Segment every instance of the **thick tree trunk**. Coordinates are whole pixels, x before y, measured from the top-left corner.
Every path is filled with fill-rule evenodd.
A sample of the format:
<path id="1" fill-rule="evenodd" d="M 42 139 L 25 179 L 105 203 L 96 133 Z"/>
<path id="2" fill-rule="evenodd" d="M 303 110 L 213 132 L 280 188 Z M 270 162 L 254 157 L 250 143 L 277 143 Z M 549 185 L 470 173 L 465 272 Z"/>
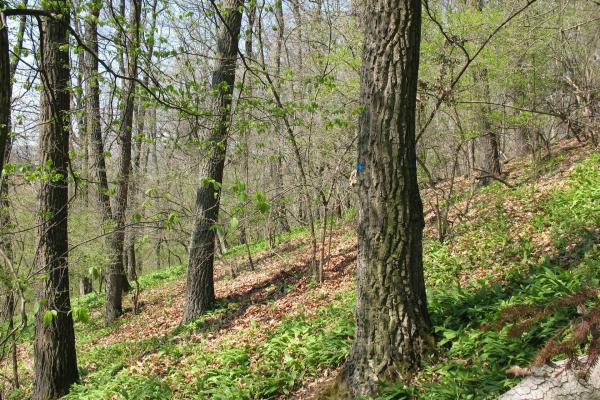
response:
<path id="1" fill-rule="evenodd" d="M 129 79 L 123 80 L 123 89 L 122 110 L 119 133 L 120 147 L 120 155 L 113 221 L 114 219 L 114 231 L 110 240 L 109 263 L 106 279 L 106 299 L 104 320 L 106 325 L 112 323 L 122 312 L 122 293 L 131 289 L 125 273 L 124 260 L 125 219 L 127 207 L 131 167 L 132 143 L 133 113 L 135 105 L 135 78 L 137 78 L 138 62 L 138 52 L 140 32 L 141 4 L 140 0 L 130 0 L 130 16 L 126 54 L 127 54 L 127 64 L 126 75 Z"/>
<path id="2" fill-rule="evenodd" d="M 220 186 L 222 182 L 228 136 L 238 48 L 238 38 L 241 27 L 243 0 L 225 0 L 220 11 L 221 16 L 224 20 L 219 29 L 217 40 L 217 59 L 212 78 L 212 87 L 217 93 L 214 105 L 215 112 L 218 116 L 217 124 L 208 134 L 206 147 L 199 174 L 201 184 L 197 191 L 196 198 L 194 226 L 191 238 L 186 291 L 186 302 L 183 319 L 184 322 L 192 321 L 212 306 L 215 299 L 213 269 L 215 242 L 215 230 L 213 226 L 218 220 L 220 201 Z"/>
<path id="3" fill-rule="evenodd" d="M 66 3 L 59 1 L 51 11 L 63 14 L 61 20 L 43 19 L 43 39 L 40 47 L 43 53 L 42 72 L 42 81 L 44 85 L 40 105 L 40 119 L 41 123 L 39 143 L 40 165 L 49 165 L 57 179 L 41 182 L 39 193 L 38 228 L 38 238 L 35 267 L 44 276 L 44 280 L 38 288 L 37 298 L 41 306 L 36 316 L 34 354 L 34 383 L 33 398 L 41 400 L 56 399 L 67 393 L 71 385 L 78 380 L 78 375 L 74 331 L 69 294 L 68 249 L 68 229 L 67 225 L 68 205 L 69 119 L 69 52 L 62 47 L 68 46 L 66 25 L 69 20 L 69 11 Z M 49 311 L 55 314 L 50 323 L 44 323 L 44 317 Z"/>
<path id="4" fill-rule="evenodd" d="M 358 164 L 359 222 L 358 230 L 359 246 L 357 281 L 356 332 L 354 343 L 341 376 L 340 393 L 351 398 L 375 394 L 380 383 L 404 378 L 417 368 L 424 354 L 433 347 L 430 320 L 428 314 L 423 273 L 422 252 L 423 211 L 417 181 L 415 130 L 415 113 L 420 41 L 421 4 L 419 0 L 369 0 L 367 6 L 370 12 L 366 25 L 363 65 L 361 75 L 361 101 L 364 107 L 359 123 Z"/>

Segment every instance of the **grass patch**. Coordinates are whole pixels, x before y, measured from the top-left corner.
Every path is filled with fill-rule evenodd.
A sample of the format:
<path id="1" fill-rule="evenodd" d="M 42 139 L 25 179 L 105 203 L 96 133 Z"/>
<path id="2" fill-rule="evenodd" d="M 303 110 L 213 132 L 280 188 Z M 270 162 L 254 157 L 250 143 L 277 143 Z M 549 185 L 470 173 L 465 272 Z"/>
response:
<path id="1" fill-rule="evenodd" d="M 266 332 L 266 339 L 256 344 L 239 345 L 237 336 L 229 336 L 219 339 L 220 343 L 214 350 L 206 350 L 204 341 L 197 343 L 184 342 L 175 346 L 170 339 L 153 339 L 132 343 L 121 343 L 102 348 L 94 348 L 82 357 L 81 364 L 98 368 L 92 372 L 83 370 L 85 384 L 74 386 L 72 392 L 66 399 L 112 399 L 115 395 L 120 399 L 168 399 L 172 398 L 197 399 L 245 399 L 274 398 L 283 394 L 288 394 L 308 378 L 316 377 L 323 368 L 337 366 L 345 359 L 354 333 L 353 314 L 354 292 L 339 293 L 334 303 L 318 310 L 314 317 L 302 315 L 284 319 L 280 325 Z M 186 368 L 168 369 L 166 377 L 142 375 L 125 366 L 147 354 L 164 354 L 172 360 L 185 360 Z M 202 327 L 204 321 L 197 321 L 173 334 L 193 333 Z M 227 307 L 221 307 L 215 314 L 224 313 Z M 191 374 L 195 377 L 191 384 L 186 377 Z M 252 332 L 245 332 L 244 336 L 252 335 Z M 208 314 L 203 320 L 212 317 Z"/>

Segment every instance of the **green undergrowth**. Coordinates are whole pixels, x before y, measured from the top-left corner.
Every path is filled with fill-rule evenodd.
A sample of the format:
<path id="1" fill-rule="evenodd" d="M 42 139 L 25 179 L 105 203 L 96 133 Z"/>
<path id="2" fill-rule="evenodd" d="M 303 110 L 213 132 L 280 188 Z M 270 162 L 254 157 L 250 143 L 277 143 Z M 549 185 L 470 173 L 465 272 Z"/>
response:
<path id="1" fill-rule="evenodd" d="M 309 234 L 309 230 L 308 226 L 297 226 L 291 228 L 290 232 L 279 233 L 274 235 L 273 242 L 274 246 L 276 246 L 294 241 L 300 239 L 306 239 Z M 345 226 L 351 223 L 353 224 L 357 216 L 357 212 L 355 208 L 351 208 L 345 211 L 341 218 L 337 220 L 331 217 L 328 220 L 328 230 L 331 225 L 335 227 Z M 270 246 L 268 238 L 263 238 L 249 244 L 250 253 L 253 255 L 268 250 Z M 226 259 L 237 257 L 245 257 L 247 251 L 245 243 L 230 247 L 225 255 Z M 318 219 L 315 223 L 315 229 L 320 229 L 321 223 Z"/>
<path id="2" fill-rule="evenodd" d="M 299 227 L 294 227 L 288 232 L 276 234 L 274 238 L 274 244 L 277 245 L 307 236 L 308 228 L 304 226 L 297 226 Z M 253 256 L 254 255 L 260 252 L 268 250 L 270 245 L 268 238 L 264 238 L 257 241 L 255 241 L 249 244 L 250 252 Z M 232 246 L 225 255 L 226 260 L 227 259 L 246 255 L 246 244 L 239 244 L 241 245 Z"/>
<path id="3" fill-rule="evenodd" d="M 491 329 L 492 324 L 498 320 L 501 310 L 511 305 L 545 304 L 588 287 L 598 287 L 600 274 L 600 251 L 597 246 L 600 223 L 600 154 L 595 154 L 579 165 L 571 175 L 565 188 L 553 190 L 545 199 L 534 200 L 535 183 L 508 189 L 495 185 L 486 190 L 495 195 L 476 205 L 480 214 L 476 220 L 458 227 L 454 240 L 449 244 L 429 243 L 426 252 L 426 273 L 429 289 L 429 306 L 438 341 L 437 354 L 427 361 L 412 385 L 401 383 L 385 388 L 378 400 L 405 399 L 493 399 L 519 381 L 506 375 L 506 369 L 514 365 L 526 366 L 544 343 L 577 316 L 575 308 L 565 307 L 539 322 L 518 337 L 509 337 L 507 328 Z M 460 285 L 461 273 L 478 267 L 490 272 L 478 280 Z M 535 235 L 550 232 L 549 249 L 538 249 L 532 240 L 531 231 Z M 534 215 L 523 222 L 506 209 L 510 203 L 519 208 L 519 213 L 530 212 Z M 449 281 L 455 284 L 447 288 Z M 563 335 L 569 335 L 568 328 Z"/>
<path id="4" fill-rule="evenodd" d="M 237 344 L 241 336 L 231 335 L 218 339 L 218 344 L 213 343 L 210 350 L 206 349 L 207 339 L 194 342 L 188 340 L 174 341 L 172 337 L 160 339 L 151 339 L 134 343 L 121 343 L 101 348 L 95 348 L 83 356 L 81 364 L 95 370 L 84 369 L 85 384 L 74 386 L 67 399 L 112 399 L 116 394 L 119 399 L 167 399 L 171 398 L 192 399 L 246 399 L 271 398 L 289 393 L 307 379 L 316 376 L 324 368 L 337 366 L 345 359 L 353 333 L 353 313 L 354 293 L 341 291 L 333 303 L 317 310 L 316 315 L 309 317 L 303 314 L 285 319 L 276 327 L 266 331 L 266 340 L 240 341 L 248 344 Z M 172 360 L 184 360 L 186 368 L 167 368 L 163 376 L 142 375 L 125 366 L 148 355 L 158 353 Z M 198 331 L 203 324 L 197 322 L 173 333 L 183 337 Z M 239 334 L 247 338 L 259 334 L 254 326 L 250 331 Z M 207 318 L 224 313 L 223 308 Z M 188 375 L 194 377 L 191 384 L 188 379 Z"/>
<path id="5" fill-rule="evenodd" d="M 513 305 L 544 304 L 591 286 L 598 286 L 600 274 L 600 250 L 597 245 L 600 225 L 600 154 L 595 154 L 579 164 L 566 182 L 540 197 L 536 181 L 524 182 L 511 189 L 496 183 L 483 190 L 473 205 L 474 216 L 456 225 L 448 241 L 442 244 L 431 239 L 425 240 L 425 271 L 430 311 L 437 339 L 437 351 L 427 359 L 412 384 L 402 382 L 383 388 L 379 399 L 493 399 L 519 381 L 506 375 L 506 369 L 514 365 L 526 366 L 541 347 L 577 314 L 574 308 L 565 307 L 539 322 L 518 337 L 508 337 L 509 327 L 491 328 L 503 309 Z M 343 363 L 351 344 L 354 328 L 353 310 L 355 298 L 353 292 L 338 292 L 335 301 L 311 314 L 284 318 L 281 323 L 270 328 L 253 323 L 249 329 L 219 336 L 212 323 L 227 320 L 238 312 L 241 304 L 223 301 L 211 312 L 192 323 L 177 329 L 167 337 L 101 346 L 88 346 L 79 355 L 84 383 L 75 386 L 67 399 L 272 399 L 284 396 L 316 377 L 325 369 L 338 367 Z M 144 277 L 144 287 L 159 285 L 182 275 L 183 266 L 164 272 L 158 272 Z M 92 343 L 94 338 L 110 333 L 92 323 L 79 329 L 84 332 L 82 341 Z M 136 370 L 136 365 L 144 363 L 149 355 L 165 361 L 163 367 L 151 372 Z M 81 303 L 91 308 L 100 305 L 103 300 L 82 298 Z M 307 235 L 297 230 L 293 235 Z"/>
<path id="6" fill-rule="evenodd" d="M 182 276 L 183 276 L 186 270 L 184 265 L 175 265 L 170 267 L 148 273 L 139 277 L 140 289 L 143 290 L 152 288 L 176 280 Z M 73 299 L 72 302 L 73 307 L 84 307 L 88 309 L 97 308 L 103 305 L 105 301 L 105 293 L 93 292 Z"/>

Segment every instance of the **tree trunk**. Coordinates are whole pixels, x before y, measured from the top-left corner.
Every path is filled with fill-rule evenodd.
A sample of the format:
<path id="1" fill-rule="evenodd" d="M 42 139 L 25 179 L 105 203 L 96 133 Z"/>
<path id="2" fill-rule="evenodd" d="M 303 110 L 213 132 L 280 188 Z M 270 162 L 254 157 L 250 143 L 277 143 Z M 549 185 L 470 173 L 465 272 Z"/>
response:
<path id="1" fill-rule="evenodd" d="M 0 172 L 3 171 L 6 149 L 10 134 L 10 107 L 12 86 L 11 83 L 11 70 L 9 53 L 10 45 L 8 39 L 8 28 L 4 19 L 4 15 L 0 13 Z"/>
<path id="2" fill-rule="evenodd" d="M 276 193 L 273 203 L 273 211 L 275 222 L 275 233 L 283 233 L 291 231 L 286 215 L 285 200 L 283 184 L 283 167 L 282 162 L 283 156 L 281 151 L 282 143 L 277 146 L 278 149 L 272 162 L 271 169 L 271 179 L 275 185 Z M 275 1 L 275 15 L 278 25 L 275 60 L 276 67 L 275 70 L 275 77 L 277 81 L 278 91 L 281 91 L 281 65 L 282 51 L 284 43 L 285 22 L 283 14 L 283 7 L 281 1 Z M 275 125 L 276 131 L 274 136 L 278 143 L 283 129 L 279 119 Z"/>
<path id="3" fill-rule="evenodd" d="M 102 134 L 100 122 L 100 97 L 98 67 L 98 60 L 94 57 L 90 55 L 85 57 L 85 66 L 84 73 L 86 101 L 85 100 L 87 118 L 86 121 L 87 134 L 90 139 L 98 188 L 97 192 L 99 205 L 100 205 L 104 224 L 110 225 L 112 218 L 112 214 L 109 196 L 108 195 L 108 184 Z M 87 46 L 97 54 L 98 52 L 98 45 L 97 22 L 100 12 L 101 2 L 97 2 L 92 4 L 85 19 L 85 41 Z"/>
<path id="4" fill-rule="evenodd" d="M 127 208 L 131 165 L 133 119 L 135 92 L 135 78 L 137 78 L 138 60 L 138 54 L 140 31 L 141 5 L 140 0 L 130 0 L 130 20 L 127 34 L 128 38 L 126 51 L 127 61 L 126 75 L 129 79 L 123 80 L 123 89 L 122 112 L 119 133 L 121 150 L 117 180 L 117 187 L 113 219 L 114 223 L 114 231 L 110 240 L 109 263 L 106 279 L 105 325 L 111 324 L 122 312 L 122 293 L 130 289 L 125 270 L 123 261 L 125 230 L 125 216 Z"/>
<path id="5" fill-rule="evenodd" d="M 136 148 L 133 166 L 134 175 L 132 178 L 130 195 L 130 204 L 132 212 L 142 214 L 144 209 L 140 207 L 139 190 L 140 192 L 140 181 L 144 175 L 142 168 L 142 158 L 143 148 L 146 126 L 147 106 L 145 103 L 146 97 L 140 95 L 137 106 L 136 117 L 137 121 Z M 127 267 L 128 276 L 132 279 L 141 271 L 141 258 L 136 257 L 136 239 L 140 232 L 140 227 L 136 226 L 132 226 L 129 230 L 127 240 L 127 250 L 129 263 Z M 152 1 L 151 16 L 151 22 L 149 32 L 154 32 L 156 27 L 157 11 L 157 6 L 158 0 Z M 148 64 L 152 63 L 154 48 L 154 42 L 148 43 L 147 54 Z M 150 79 L 146 72 L 143 79 L 144 86 L 148 87 Z M 151 64 L 147 66 L 147 70 L 151 70 Z"/>
<path id="6" fill-rule="evenodd" d="M 80 296 L 83 296 L 92 292 L 93 288 L 92 287 L 92 281 L 89 277 L 85 276 L 80 278 Z"/>
<path id="7" fill-rule="evenodd" d="M 530 140 L 529 130 L 529 126 L 517 126 L 515 141 L 516 153 L 517 156 L 525 156 L 531 153 L 531 148 L 532 148 Z"/>
<path id="8" fill-rule="evenodd" d="M 78 381 L 78 375 L 74 331 L 69 294 L 67 207 L 68 203 L 69 121 L 69 57 L 67 31 L 66 27 L 69 21 L 69 11 L 65 2 L 58 2 L 50 12 L 62 13 L 62 19 L 58 20 L 44 18 L 42 24 L 43 39 L 40 47 L 43 53 L 42 72 L 41 76 L 44 87 L 40 103 L 40 118 L 41 124 L 39 141 L 40 165 L 50 167 L 57 178 L 50 181 L 44 181 L 39 185 L 38 236 L 35 269 L 43 274 L 44 280 L 38 288 L 37 297 L 41 309 L 36 313 L 34 353 L 34 381 L 33 398 L 41 400 L 56 399 L 66 394 L 72 384 Z M 56 314 L 50 323 L 44 323 L 44 316 L 51 312 Z"/>
<path id="9" fill-rule="evenodd" d="M 130 279 L 134 279 L 135 276 L 137 276 L 138 269 L 137 266 L 137 259 L 135 247 L 135 242 L 131 238 L 127 246 L 126 256 L 128 261 L 126 265 L 127 265 L 127 273 Z"/>
<path id="10" fill-rule="evenodd" d="M 89 147 L 87 131 L 87 122 L 86 124 L 87 113 L 84 112 L 85 108 L 85 95 L 83 91 L 79 90 L 73 90 L 71 94 L 73 107 L 76 111 L 77 129 L 77 136 L 73 130 L 71 133 L 72 140 L 78 145 L 80 150 L 83 150 L 83 164 L 81 167 L 83 179 L 89 179 Z M 76 88 L 82 88 L 84 76 L 86 51 L 80 51 L 77 55 Z M 89 204 L 89 191 L 87 185 L 83 185 L 79 186 L 79 181 L 75 180 L 76 184 L 81 191 L 84 206 L 87 208 Z M 82 31 L 78 12 L 72 15 L 74 31 L 81 37 L 84 36 Z M 73 4 L 74 7 L 80 7 L 76 0 Z M 91 55 L 86 56 L 91 57 Z"/>
<path id="11" fill-rule="evenodd" d="M 492 183 L 494 176 L 500 177 L 501 173 L 501 168 L 499 150 L 499 139 L 497 134 L 494 130 L 490 121 L 491 105 L 483 104 L 478 111 L 479 114 L 478 119 L 480 128 L 479 147 L 480 151 L 479 176 L 479 185 L 483 186 Z M 490 92 L 488 72 L 487 68 L 482 68 L 475 73 L 475 82 L 478 82 L 482 87 L 482 97 L 484 101 L 490 102 Z M 474 0 L 473 6 L 480 12 L 484 5 L 482 0 Z"/>
<path id="12" fill-rule="evenodd" d="M 2 321 L 8 321 L 7 332 L 12 332 L 14 328 L 15 299 L 14 294 L 9 286 L 9 291 L 5 298 L 3 307 L 0 311 Z M 15 388 L 19 388 L 20 384 L 18 368 L 18 359 L 17 336 L 15 332 L 10 340 L 11 346 L 10 351 L 11 355 L 13 378 L 13 384 Z M 0 360 L 4 355 L 4 349 L 0 355 Z"/>
<path id="13" fill-rule="evenodd" d="M 501 171 L 498 136 L 493 130 L 489 118 L 490 111 L 490 106 L 484 104 L 479 109 L 479 123 L 481 136 L 479 138 L 480 159 L 479 166 L 479 184 L 482 186 L 490 184 L 493 180 L 493 176 L 501 176 Z M 484 68 L 476 73 L 476 78 L 483 86 L 483 97 L 485 101 L 489 101 L 490 97 L 488 75 L 487 69 Z"/>
<path id="14" fill-rule="evenodd" d="M 213 226 L 218 220 L 220 201 L 220 186 L 222 182 L 228 136 L 238 48 L 238 38 L 241 27 L 243 0 L 224 0 L 220 15 L 224 20 L 219 29 L 217 40 L 216 66 L 212 78 L 212 87 L 217 93 L 214 104 L 214 109 L 219 118 L 216 126 L 209 132 L 206 149 L 203 155 L 199 175 L 201 184 L 197 190 L 195 210 L 194 226 L 190 242 L 190 249 L 186 290 L 186 304 L 183 318 L 184 322 L 192 321 L 212 306 L 215 299 L 213 269 L 215 242 L 215 230 Z"/>
<path id="15" fill-rule="evenodd" d="M 375 394 L 380 384 L 405 378 L 417 368 L 424 354 L 433 347 L 430 320 L 428 314 L 423 273 L 422 250 L 423 211 L 417 183 L 415 128 L 415 112 L 419 57 L 421 6 L 420 0 L 369 0 L 366 4 L 371 13 L 367 21 L 361 81 L 361 102 L 364 107 L 359 123 L 358 147 L 359 243 L 355 340 L 338 385 L 339 394 L 353 398 Z"/>
<path id="16" fill-rule="evenodd" d="M 85 66 L 84 70 L 86 99 L 85 103 L 86 109 L 86 125 L 87 135 L 90 139 L 97 183 L 98 187 L 97 191 L 98 201 L 101 211 L 103 226 L 103 230 L 108 231 L 114 230 L 116 225 L 114 220 L 110 202 L 106 163 L 104 153 L 104 149 L 102 133 L 100 121 L 100 96 L 98 68 L 98 60 L 94 57 L 88 54 L 85 58 Z M 98 45 L 97 22 L 102 4 L 100 3 L 92 3 L 85 20 L 85 39 L 87 46 L 97 54 L 98 52 Z M 113 242 L 113 236 L 106 236 L 106 246 L 110 249 Z M 124 278 L 121 287 L 128 288 L 128 283 Z"/>

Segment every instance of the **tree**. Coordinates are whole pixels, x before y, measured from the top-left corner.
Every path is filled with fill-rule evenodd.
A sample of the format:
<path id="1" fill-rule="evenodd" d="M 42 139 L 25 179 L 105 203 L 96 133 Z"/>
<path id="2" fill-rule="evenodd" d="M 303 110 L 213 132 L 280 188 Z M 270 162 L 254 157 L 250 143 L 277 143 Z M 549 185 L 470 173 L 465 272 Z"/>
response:
<path id="1" fill-rule="evenodd" d="M 0 142 L 0 249 L 3 253 L 4 260 L 0 261 L 2 278 L 0 280 L 8 292 L 4 299 L 5 303 L 1 305 L 4 321 L 8 321 L 8 333 L 13 332 L 11 354 L 13 370 L 13 383 L 16 388 L 20 387 L 19 376 L 17 340 L 13 318 L 16 306 L 15 293 L 21 291 L 15 284 L 10 265 L 12 256 L 12 242 L 10 237 L 4 231 L 10 226 L 11 220 L 9 210 L 10 203 L 8 196 L 8 178 L 3 173 L 4 165 L 9 162 L 12 148 L 11 121 L 11 110 L 12 84 L 18 65 L 21 52 L 23 45 L 23 35 L 25 30 L 26 22 L 24 15 L 20 17 L 19 26 L 17 34 L 17 42 L 13 49 L 15 55 L 11 63 L 9 56 L 8 28 L 4 19 L 4 15 L 0 13 Z M 25 320 L 20 322 L 24 326 Z"/>
<path id="2" fill-rule="evenodd" d="M 282 233 L 291 231 L 286 215 L 286 209 L 283 189 L 283 156 L 281 150 L 281 146 L 277 146 L 277 150 L 274 156 L 270 171 L 274 183 L 276 187 L 277 195 L 274 204 L 273 212 L 274 216 L 275 233 Z M 282 52 L 284 44 L 285 22 L 283 11 L 283 5 L 281 0 L 276 0 L 274 10 L 277 23 L 277 37 L 275 53 L 275 75 L 277 80 L 278 90 L 281 91 Z M 278 138 L 282 129 L 281 122 L 279 119 L 275 125 L 276 131 L 273 137 Z"/>
<path id="3" fill-rule="evenodd" d="M 481 155 L 479 171 L 480 172 L 479 181 L 479 185 L 487 185 L 492 182 L 494 177 L 499 177 L 501 174 L 501 169 L 499 149 L 499 138 L 494 129 L 490 121 L 491 107 L 487 104 L 483 104 L 477 109 L 478 115 L 479 127 L 480 133 L 479 144 Z M 481 92 L 483 100 L 487 103 L 491 101 L 489 78 L 488 71 L 485 66 L 475 72 L 475 80 L 482 88 Z M 475 0 L 473 6 L 478 12 L 482 12 L 484 0 Z"/>
<path id="4" fill-rule="evenodd" d="M 129 286 L 124 267 L 124 258 L 125 218 L 128 200 L 128 193 L 131 170 L 132 138 L 133 118 L 136 82 L 138 66 L 138 57 L 140 37 L 141 2 L 137 0 L 130 0 L 130 24 L 125 48 L 126 56 L 126 78 L 123 83 L 122 111 L 119 132 L 119 139 L 121 143 L 121 149 L 117 180 L 117 190 L 113 215 L 114 230 L 110 242 L 110 258 L 106 281 L 106 293 L 105 324 L 109 324 L 122 313 L 122 297 L 123 291 L 128 290 Z"/>
<path id="5" fill-rule="evenodd" d="M 222 182 L 230 122 L 232 98 L 235 80 L 235 73 L 238 49 L 238 38 L 241 28 L 243 0 L 225 0 L 219 16 L 222 20 L 218 31 L 217 42 L 216 64 L 213 72 L 211 85 L 215 95 L 213 107 L 217 120 L 215 125 L 208 134 L 202 150 L 204 155 L 200 169 L 200 186 L 197 190 L 193 228 L 190 244 L 186 293 L 186 302 L 183 319 L 184 322 L 192 321 L 212 306 L 215 299 L 213 270 L 215 243 L 215 225 L 218 220 L 220 201 L 220 190 Z"/>
<path id="6" fill-rule="evenodd" d="M 101 210 L 103 223 L 108 227 L 111 223 L 112 219 L 112 211 L 108 191 L 109 191 L 101 126 L 100 103 L 100 93 L 98 69 L 98 59 L 91 54 L 86 54 L 84 59 L 85 63 L 84 71 L 85 91 L 86 131 L 90 141 L 96 179 L 98 188 L 97 192 L 98 200 Z M 84 22 L 85 28 L 85 41 L 88 48 L 98 55 L 98 40 L 97 23 L 102 6 L 102 2 L 91 2 Z"/>
<path id="7" fill-rule="evenodd" d="M 37 291 L 39 310 L 36 314 L 34 354 L 35 369 L 33 398 L 42 400 L 59 398 L 68 392 L 70 385 L 78 381 L 78 375 L 73 322 L 69 294 L 68 243 L 68 182 L 70 106 L 69 83 L 70 78 L 67 28 L 70 12 L 66 1 L 52 2 L 46 11 L 59 14 L 61 17 L 42 17 L 41 73 L 44 89 L 41 95 L 40 116 L 39 162 L 44 174 L 39 190 L 38 229 L 37 255 L 35 261 L 36 270 L 43 274 L 43 281 Z"/>
<path id="8" fill-rule="evenodd" d="M 4 166 L 5 151 L 10 133 L 10 113 L 11 87 L 11 73 L 9 53 L 8 28 L 6 24 L 4 15 L 0 13 L 0 174 Z"/>
<path id="9" fill-rule="evenodd" d="M 421 3 L 417 0 L 368 0 L 369 17 L 365 22 L 366 29 L 361 76 L 361 103 L 364 107 L 359 120 L 358 152 L 359 242 L 356 318 L 356 333 L 354 342 L 341 377 L 340 391 L 345 392 L 352 398 L 375 393 L 380 382 L 399 380 L 414 371 L 423 356 L 432 346 L 431 324 L 428 314 L 423 273 L 422 252 L 423 211 L 417 181 L 415 131 L 416 94 L 419 62 Z"/>

